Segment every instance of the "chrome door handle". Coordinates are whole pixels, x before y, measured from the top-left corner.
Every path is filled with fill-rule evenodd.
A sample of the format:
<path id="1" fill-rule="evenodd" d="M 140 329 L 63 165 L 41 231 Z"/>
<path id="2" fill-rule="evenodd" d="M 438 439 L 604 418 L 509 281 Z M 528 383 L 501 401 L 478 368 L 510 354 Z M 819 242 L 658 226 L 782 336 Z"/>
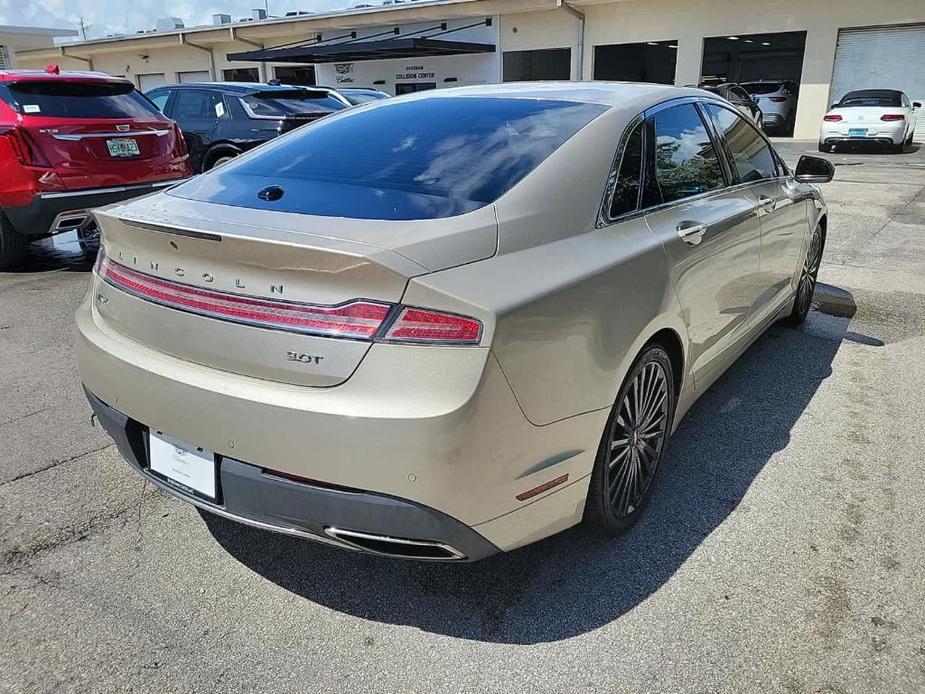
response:
<path id="1" fill-rule="evenodd" d="M 768 196 L 761 195 L 758 199 L 759 207 L 763 209 L 767 213 L 773 212 L 776 208 L 777 202 L 775 199 Z"/>
<path id="2" fill-rule="evenodd" d="M 699 245 L 702 240 L 703 236 L 707 229 L 707 225 L 695 222 L 681 222 L 676 228 L 678 234 L 682 241 L 687 244 L 693 246 Z"/>

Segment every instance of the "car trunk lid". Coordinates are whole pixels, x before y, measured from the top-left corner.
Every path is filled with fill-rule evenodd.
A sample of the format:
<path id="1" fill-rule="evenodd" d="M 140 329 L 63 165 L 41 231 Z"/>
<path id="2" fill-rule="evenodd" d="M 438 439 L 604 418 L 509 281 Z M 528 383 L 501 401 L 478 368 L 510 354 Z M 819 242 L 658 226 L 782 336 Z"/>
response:
<path id="1" fill-rule="evenodd" d="M 390 236 L 379 233 L 380 243 L 372 243 L 374 222 L 311 217 L 188 201 L 161 194 L 126 205 L 110 206 L 94 213 L 102 230 L 106 259 L 128 283 L 99 281 L 95 305 L 101 318 L 117 332 L 172 357 L 254 377 L 305 386 L 334 386 L 350 378 L 372 344 L 369 335 L 330 336 L 218 314 L 205 304 L 209 302 L 272 302 L 268 311 L 355 311 L 348 320 L 375 326 L 402 298 L 409 278 L 427 273 L 430 268 L 418 261 L 438 258 L 426 229 L 408 229 Z M 460 230 L 456 245 L 469 250 L 448 255 L 455 262 L 477 259 L 481 252 L 494 253 L 497 232 L 493 213 L 487 211 L 468 220 L 468 235 Z M 146 285 L 153 283 L 162 292 L 209 293 L 193 297 L 206 303 L 178 305 L 153 299 Z"/>

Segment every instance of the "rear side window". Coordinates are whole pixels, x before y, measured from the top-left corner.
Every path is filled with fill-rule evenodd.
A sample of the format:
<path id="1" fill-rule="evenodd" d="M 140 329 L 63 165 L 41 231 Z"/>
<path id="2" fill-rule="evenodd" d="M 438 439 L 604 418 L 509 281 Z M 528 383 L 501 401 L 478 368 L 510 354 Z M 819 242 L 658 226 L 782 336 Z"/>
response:
<path id="1" fill-rule="evenodd" d="M 159 110 L 163 112 L 170 95 L 170 93 L 166 91 L 162 92 L 158 92 L 153 94 L 149 94 L 148 97 L 155 105 Z"/>
<path id="2" fill-rule="evenodd" d="M 331 96 L 327 92 L 303 90 L 294 90 L 290 91 L 273 91 L 256 93 L 242 97 L 242 102 L 249 116 L 255 117 L 278 118 L 287 116 L 322 113 L 328 113 L 345 108 L 343 102 Z"/>
<path id="3" fill-rule="evenodd" d="M 718 189 L 725 185 L 724 174 L 716 151 L 698 111 L 692 104 L 685 104 L 661 111 L 654 115 L 655 139 L 655 177 L 661 201 L 666 203 Z"/>
<path id="4" fill-rule="evenodd" d="M 639 122 L 626 142 L 619 166 L 610 211 L 610 219 L 636 210 L 638 205 L 642 160 L 643 134 L 644 124 Z"/>
<path id="5" fill-rule="evenodd" d="M 782 87 L 781 83 L 747 83 L 742 85 L 747 92 L 754 95 L 772 94 L 778 92 Z"/>
<path id="6" fill-rule="evenodd" d="M 178 120 L 214 120 L 226 115 L 223 99 L 219 93 L 207 90 L 179 89 L 176 93 L 172 108 L 172 116 Z"/>
<path id="7" fill-rule="evenodd" d="M 766 141 L 740 116 L 726 108 L 708 103 L 706 108 L 717 129 L 723 136 L 729 156 L 731 166 L 740 182 L 745 183 L 773 177 L 778 173 L 773 154 Z"/>
<path id="8" fill-rule="evenodd" d="M 8 102 L 16 111 L 24 115 L 81 119 L 82 118 L 104 119 L 145 118 L 159 111 L 129 83 L 48 81 L 20 82 L 10 84 Z"/>
<path id="9" fill-rule="evenodd" d="M 171 194 L 208 202 L 299 213 L 367 219 L 430 219 L 462 214 L 492 202 L 515 185 L 572 136 L 608 107 L 597 104 L 522 98 L 435 97 L 402 102 L 383 101 L 381 105 L 324 118 L 261 147 L 258 151 L 171 190 Z M 277 185 L 285 191 L 281 198 L 265 202 L 256 194 L 267 185 Z"/>

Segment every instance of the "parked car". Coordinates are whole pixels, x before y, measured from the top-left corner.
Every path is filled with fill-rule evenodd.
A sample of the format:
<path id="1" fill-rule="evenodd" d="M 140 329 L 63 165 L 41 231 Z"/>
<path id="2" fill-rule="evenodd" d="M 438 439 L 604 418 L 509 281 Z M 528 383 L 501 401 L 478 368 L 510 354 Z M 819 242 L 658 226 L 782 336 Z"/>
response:
<path id="1" fill-rule="evenodd" d="M 757 99 L 757 104 L 763 113 L 765 130 L 785 134 L 792 133 L 795 119 L 798 94 L 798 85 L 792 81 L 778 80 L 744 82 L 740 87 Z"/>
<path id="2" fill-rule="evenodd" d="M 764 120 L 763 113 L 755 99 L 739 85 L 734 83 L 723 83 L 715 84 L 705 83 L 700 85 L 700 88 L 718 95 L 731 103 L 741 112 L 749 118 L 760 128 L 764 129 Z"/>
<path id="3" fill-rule="evenodd" d="M 53 64 L 44 70 L 0 70 L 0 270 L 17 265 L 23 260 L 28 242 L 81 227 L 92 208 L 158 190 L 192 174 L 180 131 L 126 80 L 92 72 L 62 72 Z"/>
<path id="4" fill-rule="evenodd" d="M 131 466 L 154 485 L 212 513 L 268 529 L 382 555 L 444 561 L 472 560 L 527 544 L 584 520 L 605 533 L 617 534 L 638 520 L 651 493 L 670 435 L 692 403 L 772 322 L 806 320 L 825 241 L 828 212 L 814 183 L 830 180 L 835 168 L 825 159 L 803 156 L 793 174 L 754 124 L 725 101 L 700 90 L 651 85 L 588 82 L 503 84 L 442 90 L 344 111 L 159 195 L 97 212 L 104 248 L 77 316 L 79 368 L 91 405 Z"/>
<path id="5" fill-rule="evenodd" d="M 198 173 L 226 163 L 238 155 L 293 129 L 348 107 L 350 103 L 325 88 L 311 88 L 276 84 L 230 83 L 191 83 L 164 85 L 149 91 L 147 95 L 165 114 L 179 123 L 186 141 L 194 171 Z"/>
<path id="6" fill-rule="evenodd" d="M 882 89 L 850 91 L 825 114 L 820 131 L 818 151 L 835 151 L 836 145 L 864 142 L 872 142 L 883 145 L 896 152 L 902 152 L 913 142 L 920 102 L 912 102 L 902 91 Z"/>
<path id="7" fill-rule="evenodd" d="M 378 89 L 359 87 L 337 87 L 330 90 L 346 100 L 351 105 L 358 105 L 378 100 L 390 98 L 389 94 Z"/>

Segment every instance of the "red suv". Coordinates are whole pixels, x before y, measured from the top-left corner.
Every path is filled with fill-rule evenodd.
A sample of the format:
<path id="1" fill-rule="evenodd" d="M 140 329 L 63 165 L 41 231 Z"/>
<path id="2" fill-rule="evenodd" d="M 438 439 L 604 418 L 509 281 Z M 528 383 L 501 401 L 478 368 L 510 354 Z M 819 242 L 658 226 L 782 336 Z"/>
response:
<path id="1" fill-rule="evenodd" d="M 80 227 L 88 218 L 88 210 L 164 188 L 192 174 L 184 141 L 176 124 L 165 116 L 127 80 L 93 72 L 60 72 L 53 64 L 44 71 L 14 70 L 0 71 L 0 269 L 10 267 L 22 261 L 29 241 Z"/>

